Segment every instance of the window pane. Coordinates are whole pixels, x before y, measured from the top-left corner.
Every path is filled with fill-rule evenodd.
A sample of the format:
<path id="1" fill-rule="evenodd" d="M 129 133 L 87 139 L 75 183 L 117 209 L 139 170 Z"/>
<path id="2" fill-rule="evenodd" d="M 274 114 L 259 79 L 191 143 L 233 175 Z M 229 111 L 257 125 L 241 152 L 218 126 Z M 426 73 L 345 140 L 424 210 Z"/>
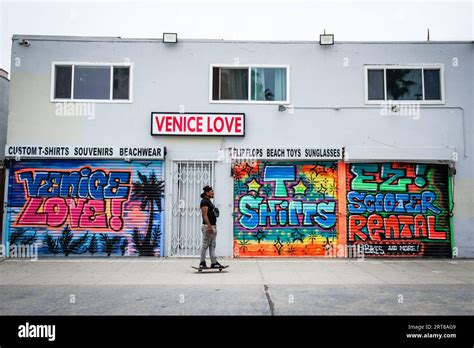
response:
<path id="1" fill-rule="evenodd" d="M 220 100 L 248 100 L 248 68 L 240 69 L 220 68 L 220 88 L 221 86 L 220 95 Z"/>
<path id="2" fill-rule="evenodd" d="M 55 89 L 54 98 L 67 98 L 67 99 L 71 98 L 71 90 L 72 70 L 72 66 L 55 66 Z"/>
<path id="3" fill-rule="evenodd" d="M 374 70 L 370 69 L 368 72 L 368 100 L 385 100 L 384 85 L 384 70 Z"/>
<path id="4" fill-rule="evenodd" d="M 251 93 L 251 99 L 259 101 L 286 101 L 286 68 L 252 68 L 251 71 L 252 78 L 251 85 L 252 90 Z"/>
<path id="5" fill-rule="evenodd" d="M 113 86 L 113 99 L 122 99 L 129 100 L 130 71 L 130 67 L 114 67 Z"/>
<path id="6" fill-rule="evenodd" d="M 424 69 L 424 80 L 425 96 L 425 100 L 441 100 L 440 77 L 440 69 Z"/>
<path id="7" fill-rule="evenodd" d="M 74 99 L 110 99 L 110 67 L 104 66 L 76 66 L 74 73 Z"/>
<path id="8" fill-rule="evenodd" d="M 386 69 L 387 79 L 387 100 L 422 100 L 423 95 L 422 92 L 421 69 Z"/>
<path id="9" fill-rule="evenodd" d="M 219 100 L 219 76 L 220 68 L 213 67 L 212 78 L 212 100 Z"/>

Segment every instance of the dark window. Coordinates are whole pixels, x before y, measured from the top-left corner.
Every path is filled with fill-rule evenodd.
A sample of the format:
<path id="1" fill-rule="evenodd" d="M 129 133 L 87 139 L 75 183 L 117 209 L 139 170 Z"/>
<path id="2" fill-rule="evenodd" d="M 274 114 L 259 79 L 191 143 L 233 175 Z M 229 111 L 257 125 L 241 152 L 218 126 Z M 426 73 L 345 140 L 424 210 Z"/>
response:
<path id="1" fill-rule="evenodd" d="M 368 100 L 403 100 L 407 101 L 428 100 L 442 100 L 441 91 L 441 83 L 440 78 L 441 70 L 437 68 L 430 69 L 416 68 L 411 69 L 397 68 L 390 69 L 385 68 L 383 69 L 369 69 L 367 78 L 368 82 L 367 91 L 367 96 Z"/>
<path id="2" fill-rule="evenodd" d="M 74 77 L 74 99 L 110 99 L 110 67 L 106 66 L 75 66 Z"/>
<path id="3" fill-rule="evenodd" d="M 441 100 L 440 71 L 439 69 L 424 69 L 423 73 L 424 73 L 425 100 Z"/>
<path id="4" fill-rule="evenodd" d="M 72 70 L 72 66 L 55 66 L 55 83 L 54 98 L 59 99 L 71 99 L 71 90 Z"/>
<path id="5" fill-rule="evenodd" d="M 212 100 L 219 100 L 220 80 L 220 68 L 213 67 L 212 84 L 213 88 L 212 95 Z"/>
<path id="6" fill-rule="evenodd" d="M 372 70 L 368 70 L 368 100 L 385 100 L 384 83 L 384 70 L 374 70 L 370 69 Z"/>
<path id="7" fill-rule="evenodd" d="M 421 69 L 386 69 L 387 99 L 389 100 L 423 100 Z"/>
<path id="8" fill-rule="evenodd" d="M 220 83 L 219 100 L 248 100 L 248 69 L 224 68 L 219 68 L 220 78 Z"/>
<path id="9" fill-rule="evenodd" d="M 129 98 L 130 70 L 130 67 L 114 67 L 113 86 L 113 99 L 123 99 L 128 100 Z"/>

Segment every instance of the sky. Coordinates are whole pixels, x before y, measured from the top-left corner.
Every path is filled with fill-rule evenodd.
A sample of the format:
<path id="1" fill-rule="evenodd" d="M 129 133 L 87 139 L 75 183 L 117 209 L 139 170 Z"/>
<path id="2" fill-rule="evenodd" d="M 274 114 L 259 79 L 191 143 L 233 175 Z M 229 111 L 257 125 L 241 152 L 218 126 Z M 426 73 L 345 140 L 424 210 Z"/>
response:
<path id="1" fill-rule="evenodd" d="M 366 1 L 332 0 L 326 1 L 306 0 L 133 0 L 72 1 L 62 0 L 51 1 L 31 0 L 0 0 L 0 68 L 10 72 L 11 38 L 13 34 L 94 36 L 107 36 L 135 38 L 161 38 L 163 32 L 178 32 L 178 38 L 257 40 L 319 40 L 319 36 L 324 30 L 335 35 L 335 41 L 426 41 L 428 27 L 431 41 L 474 41 L 474 0 L 424 0 L 377 0 Z"/>

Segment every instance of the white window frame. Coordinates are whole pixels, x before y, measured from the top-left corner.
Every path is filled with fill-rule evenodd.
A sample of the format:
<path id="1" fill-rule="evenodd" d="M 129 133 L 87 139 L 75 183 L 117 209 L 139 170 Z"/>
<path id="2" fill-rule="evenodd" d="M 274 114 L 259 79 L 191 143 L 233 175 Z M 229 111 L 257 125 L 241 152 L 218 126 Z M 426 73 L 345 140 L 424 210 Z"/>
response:
<path id="1" fill-rule="evenodd" d="M 133 103 L 133 68 L 134 64 L 129 62 L 74 62 L 68 61 L 64 62 L 55 61 L 51 63 L 51 72 L 50 95 L 50 102 L 62 102 L 87 103 L 85 102 L 94 103 Z M 110 92 L 109 99 L 74 99 L 74 66 L 107 66 L 111 68 L 110 81 Z M 54 92 L 55 92 L 55 66 L 72 66 L 71 98 L 55 98 Z M 129 99 L 112 99 L 113 95 L 113 67 L 129 67 L 130 71 L 129 78 Z"/>
<path id="2" fill-rule="evenodd" d="M 210 64 L 209 83 L 209 103 L 214 104 L 252 104 L 275 105 L 290 105 L 290 65 L 280 65 L 258 64 L 245 64 L 241 65 L 235 64 Z M 251 68 L 286 68 L 286 101 L 263 101 L 251 100 Z M 239 69 L 248 68 L 248 100 L 213 100 L 213 68 L 222 68 Z"/>
<path id="3" fill-rule="evenodd" d="M 422 104 L 445 104 L 444 72 L 444 64 L 409 64 L 405 65 L 389 64 L 379 65 L 364 65 L 364 76 L 365 98 L 365 104 L 380 104 L 389 102 L 393 104 L 411 104 L 415 103 Z M 387 69 L 395 69 L 421 69 L 422 73 L 422 87 L 423 99 L 424 99 L 425 95 L 424 78 L 424 69 L 440 69 L 440 84 L 441 100 L 395 100 L 391 100 L 387 99 L 386 72 Z M 372 69 L 384 71 L 384 100 L 368 100 L 368 70 L 372 70 Z"/>

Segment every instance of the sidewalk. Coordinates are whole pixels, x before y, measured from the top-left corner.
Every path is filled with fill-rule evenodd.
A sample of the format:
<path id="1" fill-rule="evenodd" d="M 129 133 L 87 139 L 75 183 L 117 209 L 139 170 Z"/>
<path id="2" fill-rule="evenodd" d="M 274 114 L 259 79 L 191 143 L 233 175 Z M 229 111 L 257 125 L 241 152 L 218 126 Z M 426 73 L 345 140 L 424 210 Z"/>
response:
<path id="1" fill-rule="evenodd" d="M 447 315 L 474 314 L 474 260 L 457 259 L 453 260 L 418 260 L 396 259 L 384 260 L 366 259 L 362 261 L 333 259 L 220 259 L 221 263 L 231 265 L 225 272 L 199 274 L 190 267 L 198 264 L 198 259 L 151 258 L 147 259 L 40 259 L 36 261 L 9 259 L 0 262 L 0 315 L 47 314 L 152 314 L 156 315 L 195 314 L 279 315 L 286 314 L 328 315 L 351 314 L 443 314 Z"/>

